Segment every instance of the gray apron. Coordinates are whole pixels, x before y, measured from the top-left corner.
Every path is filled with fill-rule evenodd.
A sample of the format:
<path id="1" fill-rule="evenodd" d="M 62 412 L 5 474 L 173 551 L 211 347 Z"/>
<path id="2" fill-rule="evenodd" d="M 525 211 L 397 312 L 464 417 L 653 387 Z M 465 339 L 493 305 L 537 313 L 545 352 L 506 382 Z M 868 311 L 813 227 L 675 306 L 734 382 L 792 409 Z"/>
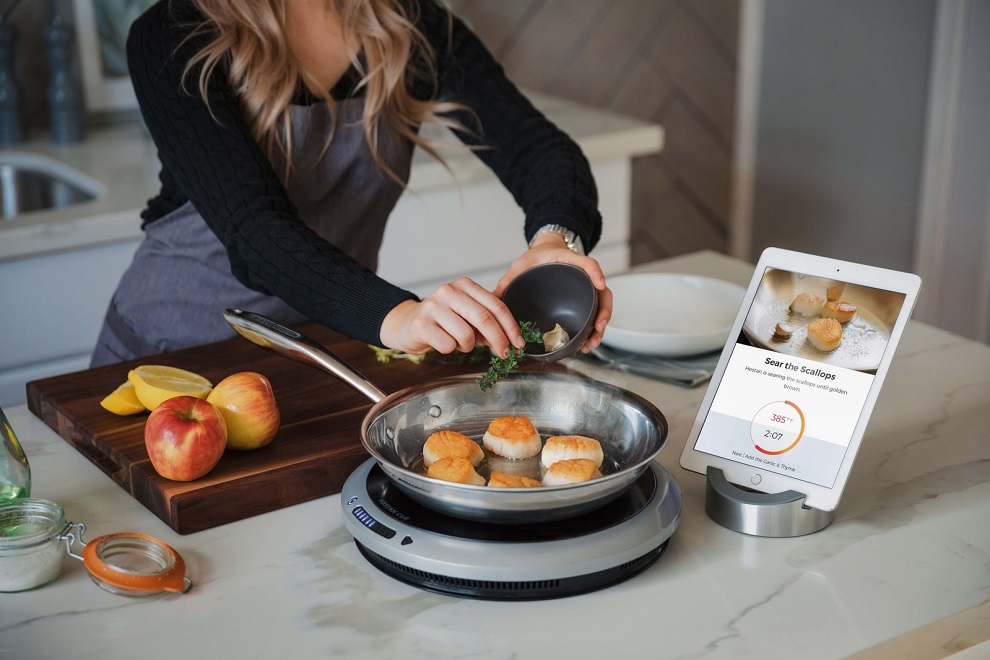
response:
<path id="1" fill-rule="evenodd" d="M 225 248 L 193 206 L 190 201 L 146 226 L 145 236 L 112 299 L 90 365 L 97 366 L 226 339 L 235 335 L 221 313 L 231 307 L 261 313 L 289 326 L 305 321 L 305 317 L 280 299 L 247 288 L 233 276 Z M 293 126 L 293 169 L 286 189 L 302 220 L 325 240 L 370 269 L 375 270 L 386 221 L 403 190 L 377 166 L 364 139 L 360 122 L 364 100 L 360 98 L 337 102 L 338 125 L 330 148 L 320 156 L 334 122 L 326 103 L 291 107 Z M 397 176 L 407 182 L 414 144 L 383 126 L 380 131 L 379 154 Z M 282 171 L 284 162 L 273 162 L 276 173 Z"/>

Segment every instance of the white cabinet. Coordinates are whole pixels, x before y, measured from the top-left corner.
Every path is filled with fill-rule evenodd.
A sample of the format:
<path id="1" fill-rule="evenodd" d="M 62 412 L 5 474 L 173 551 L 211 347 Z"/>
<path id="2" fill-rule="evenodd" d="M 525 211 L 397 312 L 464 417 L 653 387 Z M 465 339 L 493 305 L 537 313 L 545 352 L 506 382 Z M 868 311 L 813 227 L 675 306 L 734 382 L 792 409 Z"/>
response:
<path id="1" fill-rule="evenodd" d="M 31 380 L 87 368 L 91 351 L 95 343 L 109 299 L 122 273 L 129 263 L 137 245 L 137 239 L 124 242 L 84 247 L 80 249 L 0 262 L 0 323 L 0 405 L 6 406 L 24 402 L 24 385 Z"/>
<path id="2" fill-rule="evenodd" d="M 464 186 L 436 188 L 420 195 L 409 193 L 403 195 L 388 223 L 380 255 L 378 273 L 386 279 L 410 289 L 421 296 L 429 295 L 439 285 L 465 275 L 492 289 L 514 259 L 526 250 L 523 226 L 523 214 L 507 190 L 493 177 L 487 178 Z M 605 219 L 602 237 L 593 252 L 607 274 L 626 270 L 629 265 L 629 187 L 631 163 L 627 157 L 591 165 L 599 191 L 599 207 Z"/>
<path id="3" fill-rule="evenodd" d="M 138 211 L 157 189 L 157 166 L 153 147 L 139 130 L 119 129 L 92 136 L 82 144 L 56 150 L 41 144 L 42 149 L 105 183 L 107 198 L 80 207 L 77 216 L 66 210 L 0 224 L 0 380 L 0 406 L 23 404 L 27 381 L 87 368 L 108 302 L 140 239 Z M 491 288 L 513 260 L 525 250 L 522 212 L 490 171 L 474 155 L 461 151 L 446 159 L 457 178 L 426 154 L 416 153 L 409 186 L 390 219 L 380 255 L 379 272 L 384 278 L 426 296 L 439 284 L 466 275 Z M 551 98 L 534 96 L 534 103 L 578 142 L 592 165 L 605 224 L 602 239 L 593 253 L 608 274 L 625 270 L 629 263 L 631 157 L 658 151 L 662 143 L 661 127 Z"/>

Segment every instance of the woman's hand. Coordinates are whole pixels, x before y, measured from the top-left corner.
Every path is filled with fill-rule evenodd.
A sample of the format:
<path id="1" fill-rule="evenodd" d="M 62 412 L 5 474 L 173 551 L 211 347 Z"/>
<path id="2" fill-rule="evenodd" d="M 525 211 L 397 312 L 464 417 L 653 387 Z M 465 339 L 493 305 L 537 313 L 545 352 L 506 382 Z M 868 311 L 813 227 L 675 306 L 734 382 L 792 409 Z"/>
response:
<path id="1" fill-rule="evenodd" d="M 380 339 L 385 346 L 412 354 L 426 353 L 431 348 L 443 354 L 449 354 L 455 351 L 471 352 L 479 342 L 489 346 L 499 355 L 506 356 L 510 343 L 520 349 L 526 345 L 518 324 L 505 304 L 497 297 L 469 278 L 462 278 L 441 286 L 432 294 L 421 302 L 411 300 L 403 301 L 386 315 L 380 331 Z"/>
<path id="2" fill-rule="evenodd" d="M 593 257 L 579 255 L 568 248 L 562 236 L 547 233 L 538 237 L 530 248 L 511 264 L 509 268 L 496 285 L 492 295 L 500 297 L 510 282 L 523 271 L 543 263 L 566 263 L 579 267 L 587 273 L 598 292 L 599 307 L 597 316 L 594 322 L 594 329 L 581 349 L 584 354 L 600 345 L 606 327 L 612 315 L 612 294 L 606 283 L 605 277 L 600 265 Z"/>
<path id="3" fill-rule="evenodd" d="M 595 326 L 581 350 L 584 354 L 601 344 L 605 329 L 612 317 L 612 292 L 605 283 L 605 274 L 597 261 L 568 249 L 563 237 L 555 234 L 545 234 L 536 238 L 531 247 L 515 260 L 495 286 L 494 295 L 501 297 L 506 288 L 513 279 L 522 272 L 540 264 L 553 263 L 572 264 L 587 273 L 598 292 L 598 315 L 595 319 Z"/>

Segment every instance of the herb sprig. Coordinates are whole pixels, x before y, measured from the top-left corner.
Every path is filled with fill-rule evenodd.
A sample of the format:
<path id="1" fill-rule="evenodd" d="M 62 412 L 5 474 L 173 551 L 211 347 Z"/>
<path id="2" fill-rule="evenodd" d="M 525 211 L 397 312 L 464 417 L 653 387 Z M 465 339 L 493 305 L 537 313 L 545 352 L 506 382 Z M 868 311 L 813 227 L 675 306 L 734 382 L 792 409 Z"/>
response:
<path id="1" fill-rule="evenodd" d="M 409 354 L 395 349 L 383 348 L 372 345 L 368 346 L 375 354 L 376 358 L 379 363 L 385 364 L 389 363 L 392 359 L 402 359 L 407 360 L 415 364 L 419 364 L 423 362 L 427 354 Z"/>
<path id="2" fill-rule="evenodd" d="M 492 357 L 489 363 L 489 369 L 476 381 L 483 392 L 487 391 L 500 379 L 518 368 L 520 361 L 526 356 L 524 348 L 516 348 L 510 345 L 508 354 L 504 358 Z M 533 322 L 521 321 L 519 325 L 524 339 L 527 343 L 541 342 L 543 337 Z"/>
<path id="3" fill-rule="evenodd" d="M 395 349 L 383 348 L 368 344 L 369 348 L 374 354 L 378 363 L 387 364 L 392 360 L 404 360 L 416 364 L 427 362 L 445 365 L 477 365 L 486 364 L 491 356 L 490 348 L 480 343 L 470 353 L 455 352 L 448 354 L 443 354 L 431 349 L 423 354 L 409 354 Z"/>

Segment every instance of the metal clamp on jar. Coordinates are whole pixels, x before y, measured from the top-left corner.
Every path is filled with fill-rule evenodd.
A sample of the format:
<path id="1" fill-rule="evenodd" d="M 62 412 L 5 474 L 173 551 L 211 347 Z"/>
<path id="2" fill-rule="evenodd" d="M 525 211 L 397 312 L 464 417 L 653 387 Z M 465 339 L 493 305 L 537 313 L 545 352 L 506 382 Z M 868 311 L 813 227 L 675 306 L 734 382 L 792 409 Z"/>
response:
<path id="1" fill-rule="evenodd" d="M 138 533 L 120 533 L 105 535 L 87 543 L 82 540 L 85 524 L 65 521 L 63 508 L 55 502 L 43 499 L 29 498 L 10 501 L 0 504 L 0 592 L 16 592 L 36 588 L 55 580 L 62 571 L 63 546 L 69 556 L 82 561 L 92 580 L 109 593 L 132 597 L 152 596 L 167 592 L 186 593 L 192 586 L 192 582 L 185 574 L 185 562 L 175 550 L 158 539 Z M 82 552 L 73 551 L 77 544 Z"/>

